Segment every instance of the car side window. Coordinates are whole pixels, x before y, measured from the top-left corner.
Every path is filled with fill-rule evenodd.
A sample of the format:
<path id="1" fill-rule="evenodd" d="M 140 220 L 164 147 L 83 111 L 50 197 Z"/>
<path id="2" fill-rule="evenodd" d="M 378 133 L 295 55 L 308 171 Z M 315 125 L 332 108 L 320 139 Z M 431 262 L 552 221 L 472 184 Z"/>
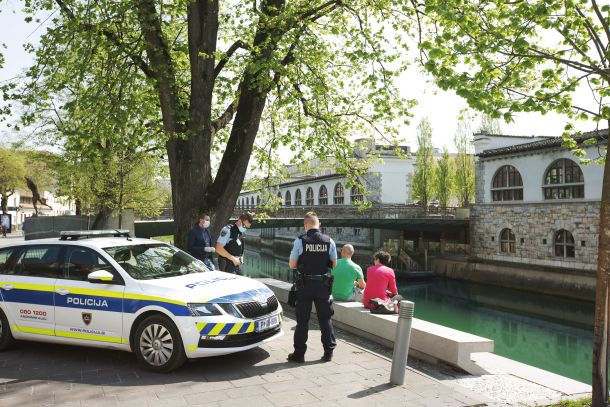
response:
<path id="1" fill-rule="evenodd" d="M 97 253 L 89 248 L 74 246 L 72 247 L 67 247 L 66 260 L 64 267 L 64 273 L 60 278 L 71 280 L 83 281 L 87 281 L 89 273 L 99 270 L 106 270 L 113 274 L 116 279 L 117 273 L 113 270 L 112 266 Z"/>
<path id="2" fill-rule="evenodd" d="M 58 278 L 61 270 L 61 258 L 62 246 L 51 245 L 49 246 L 29 246 L 24 248 L 12 266 L 6 267 L 5 274 L 32 277 Z"/>
<path id="3" fill-rule="evenodd" d="M 8 248 L 6 249 L 1 249 L 0 252 L 0 274 L 6 274 L 5 269 L 7 267 L 7 263 L 9 259 L 14 251 L 14 248 Z"/>

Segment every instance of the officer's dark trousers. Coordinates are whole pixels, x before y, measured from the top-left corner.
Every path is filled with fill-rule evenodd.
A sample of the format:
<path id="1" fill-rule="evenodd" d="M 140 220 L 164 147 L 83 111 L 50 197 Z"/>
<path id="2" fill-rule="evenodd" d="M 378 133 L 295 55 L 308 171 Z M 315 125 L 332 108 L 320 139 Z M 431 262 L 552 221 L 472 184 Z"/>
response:
<path id="1" fill-rule="evenodd" d="M 219 266 L 220 270 L 233 274 L 236 274 L 242 276 L 243 274 L 243 265 L 235 266 L 231 261 L 224 259 L 221 260 L 219 257 Z"/>
<path id="2" fill-rule="evenodd" d="M 298 289 L 297 294 L 296 316 L 297 324 L 294 334 L 294 346 L 296 354 L 305 354 L 307 347 L 306 343 L 308 338 L 309 321 L 312 308 L 312 303 L 315 303 L 318 320 L 321 332 L 321 340 L 325 351 L 331 351 L 336 347 L 336 343 L 331 319 L 333 313 L 329 290 L 323 285 L 321 280 L 306 280 L 304 287 Z"/>

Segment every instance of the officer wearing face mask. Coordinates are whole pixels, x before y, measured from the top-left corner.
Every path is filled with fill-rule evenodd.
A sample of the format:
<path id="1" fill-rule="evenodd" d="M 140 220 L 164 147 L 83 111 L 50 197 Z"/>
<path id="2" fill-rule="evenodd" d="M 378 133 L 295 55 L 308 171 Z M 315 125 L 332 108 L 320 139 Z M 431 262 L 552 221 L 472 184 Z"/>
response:
<path id="1" fill-rule="evenodd" d="M 246 212 L 241 214 L 237 220 L 224 227 L 221 231 L 216 244 L 216 251 L 219 256 L 219 266 L 222 271 L 234 274 L 243 275 L 243 265 L 244 243 L 242 237 L 246 230 L 251 227 L 253 220 L 252 214 Z"/>
<path id="2" fill-rule="evenodd" d="M 212 245 L 212 239 L 209 231 L 210 221 L 209 215 L 204 214 L 199 217 L 197 222 L 189 232 L 187 238 L 187 248 L 189 253 L 194 257 L 200 260 L 211 270 L 215 270 L 215 266 L 213 261 L 212 254 L 216 250 Z"/>

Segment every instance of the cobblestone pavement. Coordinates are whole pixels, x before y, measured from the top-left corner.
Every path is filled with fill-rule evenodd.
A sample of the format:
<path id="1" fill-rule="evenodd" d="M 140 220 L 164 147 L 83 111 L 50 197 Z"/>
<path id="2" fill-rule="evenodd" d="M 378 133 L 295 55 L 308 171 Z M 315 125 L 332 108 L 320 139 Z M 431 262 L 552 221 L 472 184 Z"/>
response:
<path id="1" fill-rule="evenodd" d="M 462 406 L 485 405 L 480 396 L 449 387 L 430 377 L 411 369 L 407 369 L 405 386 L 388 385 L 391 363 L 388 359 L 340 339 L 332 362 L 322 363 L 318 358 L 323 354 L 318 330 L 310 330 L 309 348 L 304 365 L 285 362 L 286 355 L 292 350 L 293 319 L 284 318 L 284 337 L 258 348 L 232 355 L 194 360 L 172 374 L 153 374 L 140 369 L 133 354 L 124 352 L 28 342 L 18 343 L 16 347 L 0 354 L 0 406 L 157 406 L 179 406 L 202 405 L 213 407 L 236 406 L 368 406 L 382 405 L 397 406 Z"/>

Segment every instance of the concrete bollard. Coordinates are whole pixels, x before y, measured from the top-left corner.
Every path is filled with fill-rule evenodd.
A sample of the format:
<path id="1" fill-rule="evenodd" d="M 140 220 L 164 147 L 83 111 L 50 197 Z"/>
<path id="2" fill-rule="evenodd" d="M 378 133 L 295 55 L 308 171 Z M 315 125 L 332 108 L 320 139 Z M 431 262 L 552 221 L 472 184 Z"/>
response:
<path id="1" fill-rule="evenodd" d="M 390 381 L 391 384 L 396 385 L 403 385 L 405 381 L 406 368 L 409 346 L 411 329 L 414 309 L 414 303 L 410 301 L 400 301 L 400 310 L 394 344 L 392 363 Z"/>

